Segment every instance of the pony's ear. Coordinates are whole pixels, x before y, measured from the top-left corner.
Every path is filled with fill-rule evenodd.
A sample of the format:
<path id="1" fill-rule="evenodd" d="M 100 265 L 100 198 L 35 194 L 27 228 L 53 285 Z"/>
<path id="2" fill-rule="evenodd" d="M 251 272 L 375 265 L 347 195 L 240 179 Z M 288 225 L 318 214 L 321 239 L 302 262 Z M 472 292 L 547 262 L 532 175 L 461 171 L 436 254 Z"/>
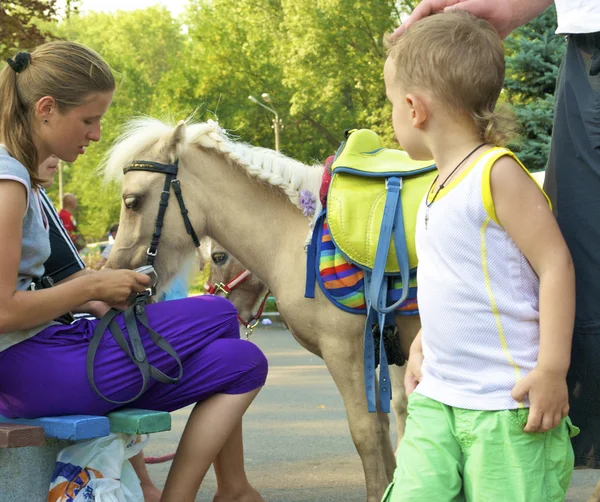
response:
<path id="1" fill-rule="evenodd" d="M 161 146 L 161 151 L 166 153 L 170 162 L 174 162 L 182 154 L 185 139 L 186 127 L 185 121 L 181 120 L 170 133 L 166 135 Z"/>

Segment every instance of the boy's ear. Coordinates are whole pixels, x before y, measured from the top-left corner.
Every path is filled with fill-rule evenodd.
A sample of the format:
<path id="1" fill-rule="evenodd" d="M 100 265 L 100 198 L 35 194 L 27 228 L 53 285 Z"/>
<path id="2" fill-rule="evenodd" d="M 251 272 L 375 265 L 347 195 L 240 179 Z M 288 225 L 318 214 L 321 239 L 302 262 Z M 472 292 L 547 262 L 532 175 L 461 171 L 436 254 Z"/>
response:
<path id="1" fill-rule="evenodd" d="M 412 123 L 413 127 L 418 129 L 422 128 L 426 121 L 428 116 L 428 109 L 427 104 L 423 98 L 417 95 L 413 94 L 407 94 L 405 97 L 407 103 L 410 109 L 410 116 Z"/>

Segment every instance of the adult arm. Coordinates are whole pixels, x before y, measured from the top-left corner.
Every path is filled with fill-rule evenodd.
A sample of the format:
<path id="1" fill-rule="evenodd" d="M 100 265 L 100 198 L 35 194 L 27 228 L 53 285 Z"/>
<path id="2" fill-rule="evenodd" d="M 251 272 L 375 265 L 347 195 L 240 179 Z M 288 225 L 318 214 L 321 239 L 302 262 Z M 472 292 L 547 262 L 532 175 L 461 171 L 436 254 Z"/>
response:
<path id="1" fill-rule="evenodd" d="M 146 276 L 127 270 L 110 270 L 82 276 L 52 288 L 35 291 L 18 291 L 16 287 L 21 256 L 21 248 L 23 216 L 26 212 L 26 189 L 21 183 L 11 180 L 0 180 L 0 235 L 4 236 L 2 244 L 2 260 L 0 260 L 0 334 L 17 330 L 33 328 L 50 321 L 76 308 L 83 303 L 93 300 L 101 300 L 113 305 L 124 305 L 131 292 L 143 292 L 151 280 Z"/>
<path id="2" fill-rule="evenodd" d="M 568 395 L 565 376 L 569 367 L 575 312 L 575 283 L 574 268 L 569 251 L 545 197 L 537 185 L 512 158 L 503 157 L 492 167 L 491 180 L 492 195 L 498 220 L 529 262 L 540 279 L 539 314 L 540 340 L 538 360 L 535 369 L 517 383 L 512 393 L 514 399 L 521 402 L 528 394 L 531 408 L 525 431 L 529 432 L 550 430 L 568 413 Z"/>
<path id="3" fill-rule="evenodd" d="M 494 26 L 503 39 L 517 27 L 525 24 L 541 13 L 555 1 L 553 0 L 422 0 L 401 26 L 394 32 L 393 37 L 399 36 L 415 22 L 425 17 L 442 11 L 457 10 L 465 10 L 476 16 L 484 19 Z"/>
<path id="4" fill-rule="evenodd" d="M 91 300 L 71 310 L 72 313 L 77 313 L 90 314 L 96 318 L 100 318 L 110 310 L 110 305 L 105 302 L 97 300 Z M 92 269 L 84 268 L 63 279 L 55 284 L 62 284 L 80 277 L 88 276 L 97 272 Z"/>

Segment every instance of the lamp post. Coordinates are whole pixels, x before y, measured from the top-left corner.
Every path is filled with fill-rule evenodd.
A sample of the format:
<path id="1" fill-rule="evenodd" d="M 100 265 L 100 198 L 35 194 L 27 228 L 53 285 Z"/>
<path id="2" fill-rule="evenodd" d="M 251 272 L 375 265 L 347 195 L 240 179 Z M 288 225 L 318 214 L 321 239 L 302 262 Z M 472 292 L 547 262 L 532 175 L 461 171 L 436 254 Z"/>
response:
<path id="1" fill-rule="evenodd" d="M 275 137 L 275 150 L 279 152 L 279 131 L 282 124 L 277 112 L 274 108 L 270 96 L 266 93 L 262 93 L 261 98 L 272 106 L 267 106 L 252 95 L 248 96 L 248 99 L 260 106 L 264 108 L 275 115 L 275 117 L 273 120 L 273 126 Z"/>

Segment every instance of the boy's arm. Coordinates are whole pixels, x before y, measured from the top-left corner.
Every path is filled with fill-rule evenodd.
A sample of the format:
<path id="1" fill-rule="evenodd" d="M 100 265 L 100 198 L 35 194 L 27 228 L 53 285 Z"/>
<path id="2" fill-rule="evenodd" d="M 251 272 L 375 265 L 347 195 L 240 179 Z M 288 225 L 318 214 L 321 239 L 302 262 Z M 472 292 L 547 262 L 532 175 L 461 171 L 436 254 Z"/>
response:
<path id="1" fill-rule="evenodd" d="M 409 396 L 420 382 L 422 378 L 423 351 L 422 344 L 422 330 L 421 328 L 412 343 L 410 349 L 404 381 L 406 395 Z"/>
<path id="2" fill-rule="evenodd" d="M 511 157 L 501 157 L 492 168 L 491 177 L 492 196 L 498 220 L 532 266 L 540 280 L 539 306 L 540 312 L 540 343 L 537 367 L 516 385 L 512 397 L 520 401 L 528 394 L 531 405 L 526 431 L 544 431 L 555 427 L 568 412 L 568 394 L 566 384 L 566 374 L 569 366 L 575 310 L 575 280 L 573 264 L 568 249 L 545 197 L 536 184 Z"/>

